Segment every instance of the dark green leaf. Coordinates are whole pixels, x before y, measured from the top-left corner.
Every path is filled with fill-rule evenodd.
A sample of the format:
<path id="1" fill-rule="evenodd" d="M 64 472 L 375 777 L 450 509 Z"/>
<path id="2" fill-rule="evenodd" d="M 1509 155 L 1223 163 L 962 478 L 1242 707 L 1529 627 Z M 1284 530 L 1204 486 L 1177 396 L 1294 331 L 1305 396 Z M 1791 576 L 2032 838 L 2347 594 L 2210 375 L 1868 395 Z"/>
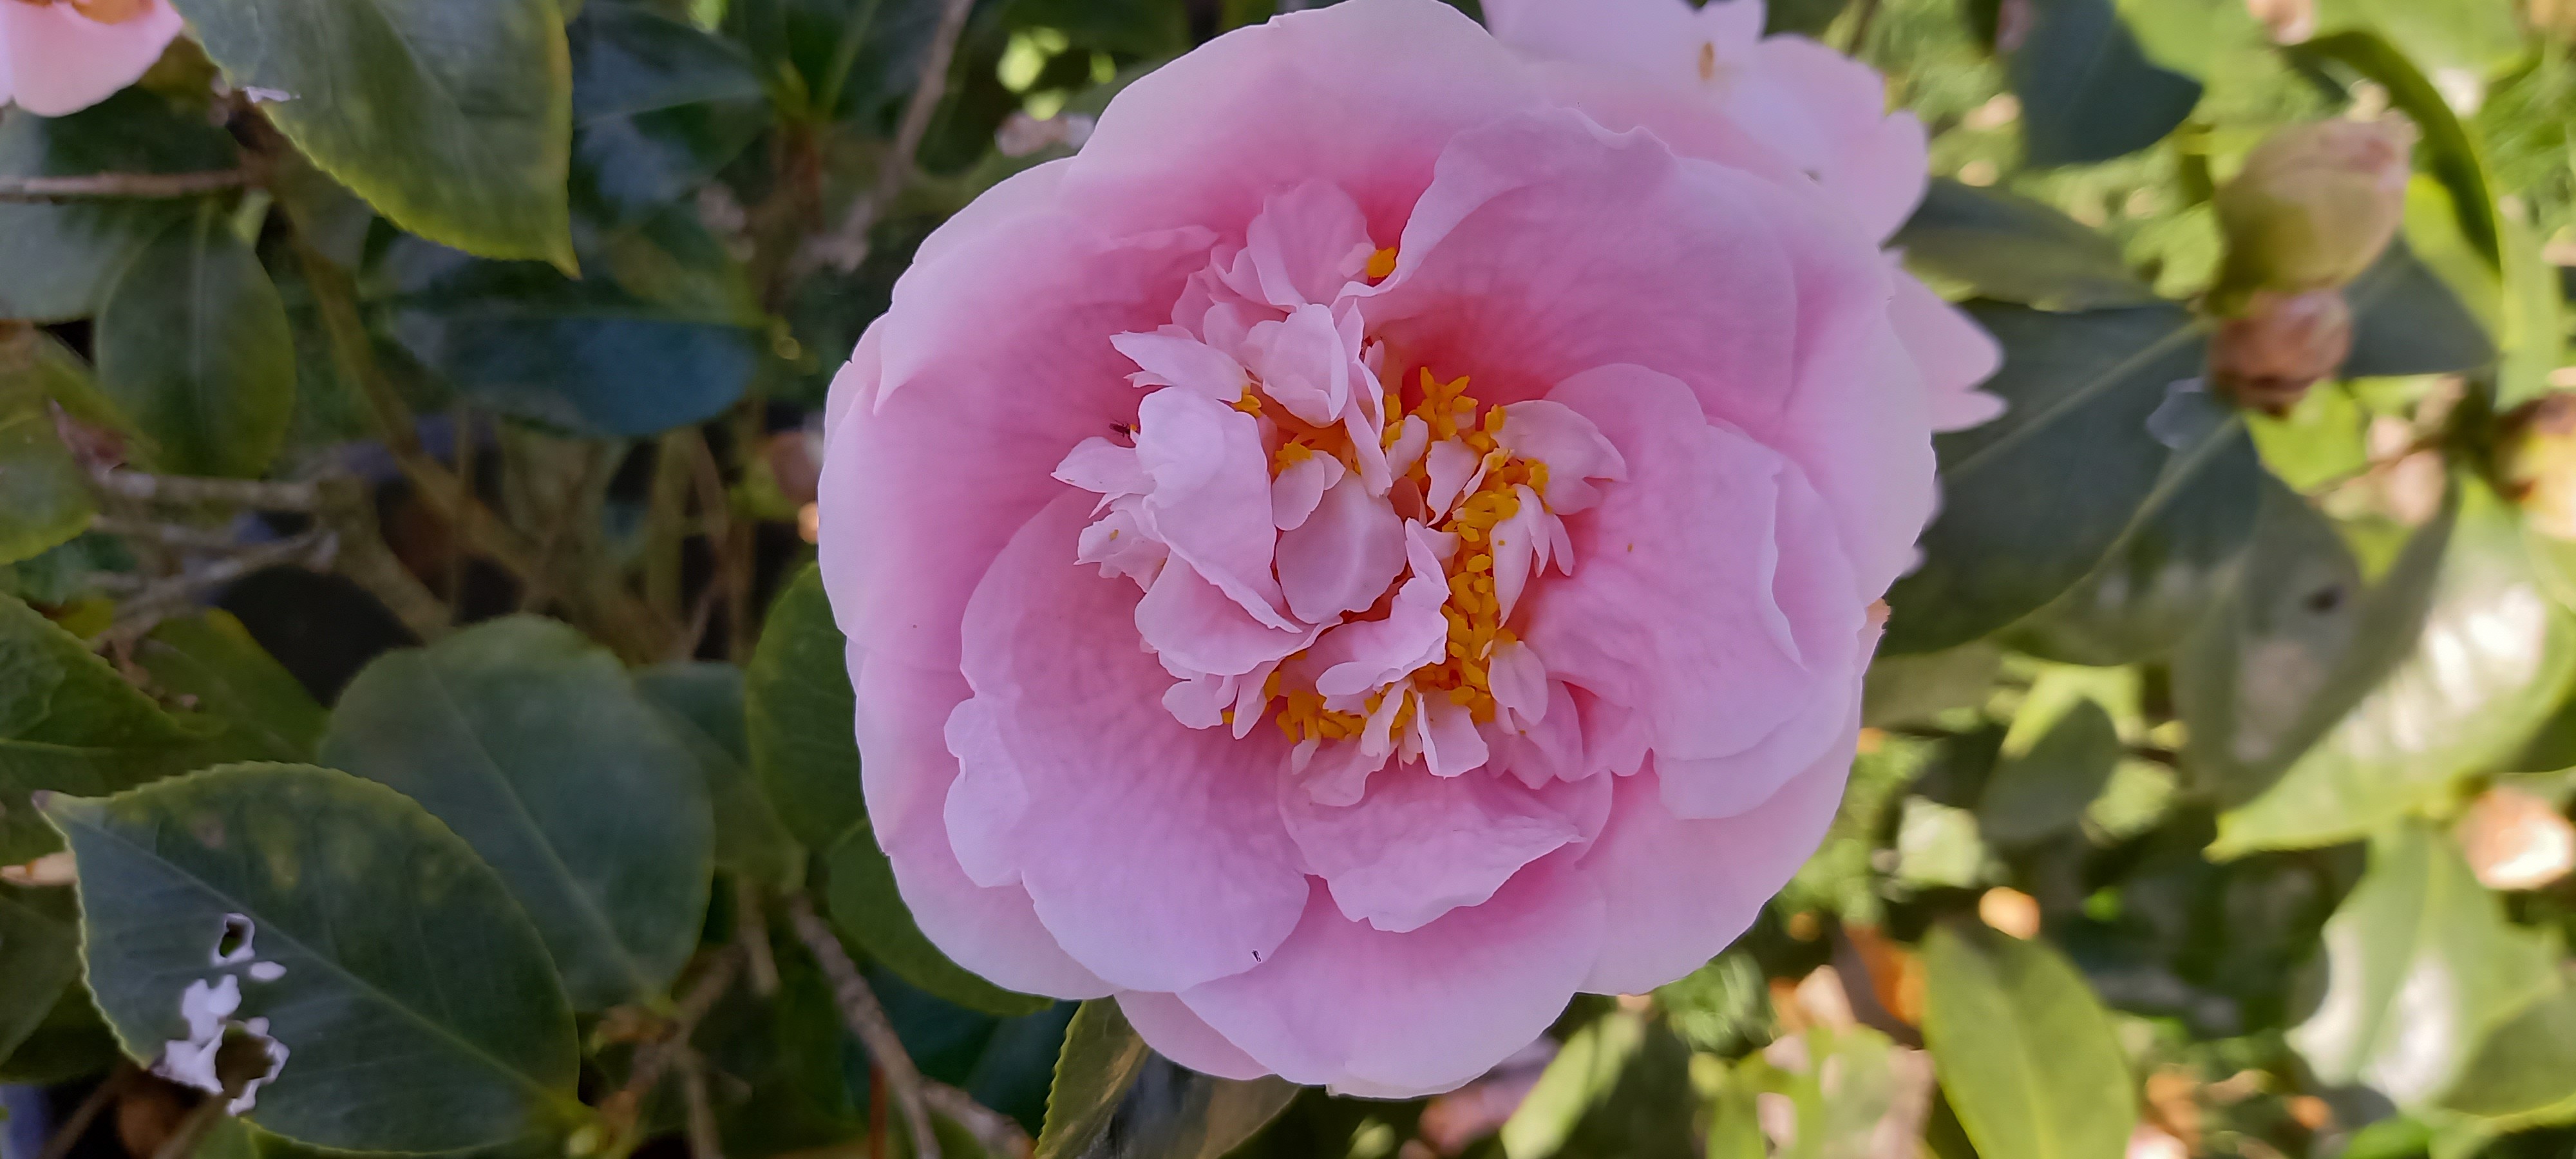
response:
<path id="1" fill-rule="evenodd" d="M 2009 639 L 2018 648 L 2047 659 L 2098 666 L 2120 665 L 2162 658 L 2206 616 L 2227 590 L 2253 531 L 2265 480 L 2262 463 L 2244 426 L 2230 422 L 2175 451 L 2141 516 L 2094 571 L 2071 589 L 2010 628 Z"/>
<path id="2" fill-rule="evenodd" d="M 2310 847 L 2362 837 L 2404 813 L 2447 796 L 2457 779 L 2516 754 L 2576 685 L 2576 618 L 2545 595 L 2530 565 L 2515 516 L 2481 487 L 2472 484 L 2413 651 L 2264 794 L 2222 816 L 2212 856 L 2227 857 L 2253 849 Z"/>
<path id="3" fill-rule="evenodd" d="M 187 704 L 226 729 L 199 758 L 208 762 L 246 760 L 310 762 L 323 734 L 329 716 L 294 678 L 272 658 L 231 613 L 212 609 L 199 615 L 163 621 L 134 648 L 133 659 L 149 677 L 153 690 L 167 700 Z"/>
<path id="4" fill-rule="evenodd" d="M 962 1006 L 1002 1016 L 1026 1015 L 1048 1007 L 1054 1000 L 1005 990 L 955 964 L 921 933 L 898 891 L 890 864 L 869 826 L 862 821 L 825 854 L 829 880 L 828 904 L 835 924 L 880 963 L 926 991 Z"/>
<path id="5" fill-rule="evenodd" d="M 2103 161 L 2152 146 L 2188 118 L 2202 91 L 2200 83 L 2149 62 L 2109 0 L 2026 0 L 2027 24 L 2019 44 L 2005 46 L 2010 84 L 2022 103 L 2026 155 L 2031 165 L 2046 166 Z"/>
<path id="6" fill-rule="evenodd" d="M 654 998 L 695 948 L 709 893 L 713 839 L 708 792 L 692 753 L 635 690 L 615 658 L 562 623 L 514 616 L 451 635 L 430 648 L 393 652 L 367 666 L 344 692 L 321 748 L 323 761 L 403 791 L 452 827 L 490 864 L 535 921 L 579 1010 Z"/>
<path id="7" fill-rule="evenodd" d="M 2154 290 L 2131 273 L 2116 242 L 2044 204 L 2003 191 L 1970 186 L 1945 178 L 1933 179 L 1921 204 L 1890 244 L 1903 249 L 1909 264 L 1940 277 L 1966 283 L 1981 297 L 2055 310 L 2081 310 L 2154 304 Z"/>
<path id="8" fill-rule="evenodd" d="M 2465 372 L 2492 364 L 2497 351 L 2482 325 L 2444 281 L 2417 258 L 2402 238 L 2395 240 L 2375 265 L 2344 289 L 2353 314 L 2353 347 L 2340 372 L 2344 378 Z"/>
<path id="9" fill-rule="evenodd" d="M 2195 779 L 2226 803 L 2241 803 L 2261 794 L 2413 650 L 2450 537 L 2453 518 L 2448 514 L 2416 533 L 2387 573 L 2371 584 L 2332 523 L 2296 494 L 2276 485 L 2267 486 L 2251 548 L 2225 601 L 2185 640 L 2174 658 L 2172 682 L 2177 713 L 2189 729 L 2184 763 Z"/>
<path id="10" fill-rule="evenodd" d="M 2314 37 L 2287 50 L 2296 58 L 2313 65 L 2334 61 L 2385 88 L 2390 103 L 2407 115 L 2424 135 L 2418 147 L 2419 164 L 2449 191 L 2462 233 L 2492 267 L 2501 269 L 2501 232 L 2494 206 L 2494 195 L 2477 148 L 2441 93 L 2397 48 L 2370 32 L 2352 31 Z"/>
<path id="11" fill-rule="evenodd" d="M 1177 1067 L 1148 1049 L 1119 1012 L 1114 998 L 1084 1002 L 1067 1030 L 1049 1100 L 1046 1125 L 1035 1149 L 1035 1159 L 1216 1159 L 1250 1137 L 1288 1105 L 1300 1088 L 1272 1076 L 1246 1082 L 1216 1078 Z"/>
<path id="12" fill-rule="evenodd" d="M 2509 1131 L 2533 1124 L 2564 1122 L 2576 1117 L 2576 993 L 2560 987 L 2523 1008 L 2486 1035 L 2440 1103 L 2444 1109 L 2493 1121 Z"/>
<path id="13" fill-rule="evenodd" d="M 2468 1063 L 2485 1034 L 2552 985 L 2548 951 L 2538 935 L 2505 923 L 2495 897 L 2482 889 L 2449 841 L 2421 826 L 2400 824 L 2373 841 L 2370 870 L 2326 925 L 2323 943 L 2328 982 L 2321 1005 L 2288 1038 L 2324 1084 L 2367 1083 L 2405 1108 L 2422 1104 L 2441 1094 Z"/>
<path id="14" fill-rule="evenodd" d="M 93 315 L 103 303 L 110 285 L 139 248 L 191 208 L 185 200 L 94 199 L 58 204 L 0 204 L 0 317 L 55 321 Z M 183 173 L 227 170 L 239 165 L 238 152 L 230 138 L 200 117 L 182 114 L 148 91 L 129 89 L 65 118 L 43 118 L 13 107 L 0 110 L 0 177 L 75 176 L 104 172 Z"/>
<path id="15" fill-rule="evenodd" d="M 1688 1074 L 1691 1052 L 1666 1026 L 1630 1011 L 1614 1009 L 1573 1031 L 1501 1129 L 1502 1152 L 1516 1159 L 1548 1159 L 1555 1156 L 1617 1155 L 1634 1159 L 1695 1159 L 1701 1151 L 1682 1118 L 1670 1110 L 1694 1099 Z M 1844 1073 L 1843 1088 L 1866 1100 L 1874 1072 L 1847 1059 L 1836 1067 Z M 1833 1133 L 1820 1122 L 1802 1140 Z"/>
<path id="16" fill-rule="evenodd" d="M 750 59 L 729 43 L 628 0 L 588 4 L 567 28 L 572 60 L 574 134 L 574 194 L 588 214 L 603 222 L 624 223 L 693 197 L 698 187 L 743 149 L 768 122 L 765 91 Z"/>
<path id="17" fill-rule="evenodd" d="M 58 434 L 50 401 L 55 378 L 64 369 L 57 360 L 70 358 L 56 343 L 31 331 L 0 339 L 0 563 L 13 563 L 34 557 L 83 533 L 95 513 L 89 480 Z"/>
<path id="18" fill-rule="evenodd" d="M 2030 751 L 2003 759 L 1987 784 L 1977 811 L 1980 832 L 1993 841 L 2009 844 L 2031 841 L 2073 827 L 2107 783 L 2124 750 L 2109 714 L 2090 698 L 2078 702 Z"/>
<path id="19" fill-rule="evenodd" d="M 122 1053 L 116 1038 L 98 1011 L 87 986 L 79 978 L 75 960 L 75 977 L 32 1031 L 19 1044 L 15 1052 L 0 1060 L 0 1082 L 47 1086 L 102 1073 L 120 1061 Z M 77 927 L 78 917 L 76 906 L 64 923 L 68 927 Z"/>
<path id="20" fill-rule="evenodd" d="M 698 758 L 713 808 L 716 864 L 776 889 L 792 889 L 801 883 L 807 855 L 779 818 L 749 772 L 742 672 L 730 665 L 715 663 L 675 663 L 636 673 L 636 686 L 646 699 L 665 711 L 674 731 Z"/>
<path id="21" fill-rule="evenodd" d="M 828 849 L 866 817 L 854 728 L 855 700 L 848 673 L 844 638 L 835 625 L 818 569 L 809 568 L 794 579 L 773 603 L 745 681 L 752 767 L 786 825 L 811 847 Z"/>
<path id="22" fill-rule="evenodd" d="M 58 838 L 28 803 L 36 790 L 102 796 L 192 767 L 202 744 L 215 731 L 200 720 L 183 721 L 165 712 L 80 641 L 16 599 L 0 598 L 0 864 L 21 863 L 60 847 Z"/>
<path id="23" fill-rule="evenodd" d="M 281 300 L 249 245 L 236 235 L 217 204 L 207 200 L 189 216 L 171 223 L 133 257 L 107 294 L 96 328 L 99 386 L 144 438 L 143 461 L 159 470 L 185 474 L 251 477 L 261 474 L 283 445 L 295 393 L 294 346 Z"/>
<path id="24" fill-rule="evenodd" d="M 1949 1103 L 1983 1159 L 2086 1159 L 2123 1154 L 2137 1114 L 2124 1054 L 2108 1017 L 2082 976 L 2052 949 L 1976 927 L 1942 926 L 1935 927 L 1922 952 L 1925 984 L 1923 1032 Z"/>
<path id="25" fill-rule="evenodd" d="M 506 1142 L 559 1129 L 584 1112 L 573 1100 L 578 1059 L 572 1016 L 538 937 L 496 876 L 447 828 L 397 793 L 347 775 L 313 767 L 242 765 L 220 768 L 102 800 L 53 799 L 46 811 L 68 836 L 79 864 L 89 978 L 128 1052 L 148 1060 L 188 1034 L 179 999 L 190 984 L 238 976 L 240 1019 L 265 1018 L 269 1034 L 291 1052 L 275 1082 L 255 1092 L 260 1125 L 308 1144 L 347 1150 L 434 1152 Z M 247 963 L 216 963 L 228 933 L 285 972 L 262 982 Z"/>
<path id="26" fill-rule="evenodd" d="M 1878 657 L 1865 673 L 1863 723 L 1869 728 L 1924 722 L 1947 710 L 1982 704 L 1991 692 L 2002 663 L 2002 650 L 1981 641 L 1941 652 L 1919 655 Z"/>
<path id="27" fill-rule="evenodd" d="M 59 920 L 23 902 L 10 890 L 0 886 L 0 977 L 9 981 L 0 991 L 0 1059 L 5 1059 L 43 1023 L 65 991 L 80 976 L 79 934 L 75 925 Z"/>
<path id="28" fill-rule="evenodd" d="M 193 33 L 236 86 L 286 94 L 262 108 L 307 156 L 406 230 L 486 257 L 540 259 L 573 269 L 566 189 L 570 140 L 570 71 L 561 13 L 554 0 L 177 0 Z"/>
<path id="29" fill-rule="evenodd" d="M 1894 587 L 1884 651 L 1893 654 L 1939 651 L 1983 636 L 2050 602 L 2092 571 L 2150 499 L 2172 453 L 2149 428 L 2148 419 L 2166 399 L 2171 385 L 2199 374 L 2204 344 L 2189 315 L 2173 306 L 2060 315 L 1998 304 L 1977 304 L 1969 312 L 2003 344 L 2006 362 L 1985 388 L 2007 400 L 2010 409 L 1996 422 L 1935 438 L 1941 466 L 1942 512 L 1922 540 L 1925 564 Z"/>
<path id="30" fill-rule="evenodd" d="M 736 0 L 725 7 L 724 31 L 757 57 L 785 107 L 800 107 L 823 120 L 853 120 L 863 127 L 890 133 L 897 106 L 916 88 L 922 54 L 936 26 L 939 6 L 910 0 Z"/>

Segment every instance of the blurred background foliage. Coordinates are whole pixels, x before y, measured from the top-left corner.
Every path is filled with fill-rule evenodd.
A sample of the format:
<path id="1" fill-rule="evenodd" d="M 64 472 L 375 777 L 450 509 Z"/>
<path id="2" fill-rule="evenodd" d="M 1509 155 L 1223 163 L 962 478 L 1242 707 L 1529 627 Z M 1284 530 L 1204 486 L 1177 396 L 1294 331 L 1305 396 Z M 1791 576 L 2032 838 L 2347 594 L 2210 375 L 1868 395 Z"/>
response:
<path id="1" fill-rule="evenodd" d="M 1769 21 L 1867 60 L 1932 133 L 1933 189 L 1897 244 L 2005 343 L 2004 419 L 1939 439 L 1945 505 L 1893 607 L 1846 801 L 1826 844 L 1735 948 L 1656 994 L 1577 1000 L 1550 1035 L 1464 1091 L 1400 1104 L 1190 1075 L 1146 1051 L 1114 1009 L 1012 995 L 946 962 L 905 912 L 863 814 L 839 638 L 808 565 L 824 390 L 924 235 L 1002 176 L 1072 150 L 1125 81 L 1277 5 L 1236 0 L 175 0 L 193 29 L 137 87 L 67 118 L 0 112 L 0 1058 L 9 1159 L 325 1154 L 824 1156 L 951 1155 L 2007 1159 L 2576 1155 L 2576 997 L 2565 943 L 2576 916 L 2576 399 L 2565 300 L 2576 271 L 2576 7 L 2559 0 L 1776 0 Z M 2416 131 L 2398 238 L 2341 294 L 2352 338 L 2311 388 L 2254 398 L 2209 373 L 2224 189 L 2259 143 L 2294 122 L 2390 116 Z M 138 1068 L 184 1037 L 168 995 L 210 974 L 207 945 L 295 978 L 294 1001 L 242 997 L 295 1058 L 248 1118 Z M 153 838 L 181 816 L 238 836 L 238 857 Z M 264 1073 L 252 1040 L 209 1063 L 229 1091 Z M 467 38 L 428 56 L 389 47 L 434 26 Z M 341 944 L 297 936 L 320 913 L 366 935 Z"/>

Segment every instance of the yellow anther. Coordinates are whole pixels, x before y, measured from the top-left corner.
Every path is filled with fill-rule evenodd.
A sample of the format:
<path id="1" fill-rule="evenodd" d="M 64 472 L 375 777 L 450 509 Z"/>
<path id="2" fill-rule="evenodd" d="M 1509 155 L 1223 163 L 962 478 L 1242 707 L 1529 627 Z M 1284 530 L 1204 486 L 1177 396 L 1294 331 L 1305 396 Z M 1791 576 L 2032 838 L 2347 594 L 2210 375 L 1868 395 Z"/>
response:
<path id="1" fill-rule="evenodd" d="M 1399 250 L 1395 247 L 1378 248 L 1370 258 L 1365 271 L 1366 276 L 1372 281 L 1382 279 L 1392 274 L 1398 262 Z"/>

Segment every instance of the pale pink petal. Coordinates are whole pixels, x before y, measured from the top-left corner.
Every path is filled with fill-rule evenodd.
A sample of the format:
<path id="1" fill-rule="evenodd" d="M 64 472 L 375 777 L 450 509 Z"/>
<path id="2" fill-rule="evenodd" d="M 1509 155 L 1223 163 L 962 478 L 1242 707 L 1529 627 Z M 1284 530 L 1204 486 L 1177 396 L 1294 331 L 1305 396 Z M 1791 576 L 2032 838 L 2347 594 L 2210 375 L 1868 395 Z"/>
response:
<path id="1" fill-rule="evenodd" d="M 1122 1015 L 1151 1048 L 1176 1064 L 1221 1078 L 1248 1080 L 1265 1076 L 1268 1071 L 1219 1034 L 1173 994 L 1130 991 L 1116 995 Z"/>
<path id="2" fill-rule="evenodd" d="M 1515 403 L 1504 408 L 1505 420 L 1495 440 L 1522 458 L 1547 463 L 1550 478 L 1544 496 L 1552 510 L 1563 516 L 1585 510 L 1598 503 L 1599 491 L 1590 481 L 1624 479 L 1626 466 L 1617 449 L 1585 417 L 1554 400 L 1536 399 Z"/>
<path id="3" fill-rule="evenodd" d="M 1280 535 L 1277 561 L 1278 577 L 1290 608 L 1299 620 L 1312 624 L 1328 623 L 1343 613 L 1363 611 L 1376 603 L 1406 564 L 1405 525 L 1385 503 L 1369 496 L 1358 475 L 1345 475 L 1326 492 L 1310 518 Z"/>
<path id="4" fill-rule="evenodd" d="M 1456 778 L 1485 765 L 1490 755 L 1486 742 L 1474 723 L 1471 710 L 1443 694 L 1424 694 L 1421 709 L 1416 713 L 1414 724 L 1423 736 L 1422 760 L 1424 766 L 1435 778 Z"/>
<path id="5" fill-rule="evenodd" d="M 1265 730 L 1238 741 L 1222 730 L 1193 730 L 1174 720 L 1160 702 L 1171 678 L 1128 632 L 1133 588 L 1070 565 L 1065 555 L 1083 520 L 1083 496 L 1073 492 L 1021 528 L 977 588 L 964 619 L 964 672 L 977 697 L 990 702 L 1000 741 L 1027 792 L 1028 804 L 1013 832 L 981 839 L 1016 841 L 1021 880 L 1046 927 L 1071 956 L 1102 978 L 1129 989 L 1173 991 L 1254 966 L 1295 926 L 1308 889 L 1277 811 L 1274 776 L 1287 754 L 1284 740 Z"/>
<path id="6" fill-rule="evenodd" d="M 1262 300 L 1282 309 L 1293 310 L 1304 304 L 1331 304 L 1345 284 L 1361 273 L 1375 248 L 1359 205 L 1342 189 L 1324 181 L 1309 181 L 1266 199 L 1263 211 L 1248 226 L 1244 255 L 1252 263 Z"/>
<path id="7" fill-rule="evenodd" d="M 1792 778 L 1768 802 L 1737 816 L 1714 820 L 1677 820 L 1661 806 L 1653 771 L 1618 779 L 1609 824 L 1584 851 L 1579 866 L 1608 904 L 1602 949 L 1581 988 L 1594 993 L 1643 993 L 1696 970 L 1732 942 L 1818 846 L 1839 804 L 1858 723 L 1856 711 L 1845 719 L 1844 744 Z"/>
<path id="8" fill-rule="evenodd" d="M 1683 84 L 1695 81 L 1701 52 L 1711 39 L 1686 0 L 1489 0 L 1483 5 L 1486 21 L 1498 40 L 1539 58 L 1576 61 L 1642 75 L 1662 84 Z M 1718 2 L 1711 8 L 1754 10 L 1753 35 L 1760 32 L 1760 4 Z"/>
<path id="9" fill-rule="evenodd" d="M 1177 386 L 1222 403 L 1231 404 L 1240 398 L 1249 381 L 1245 368 L 1229 355 L 1179 328 L 1168 326 L 1155 332 L 1119 334 L 1109 339 L 1115 348 L 1142 369 L 1129 377 L 1138 386 Z"/>
<path id="10" fill-rule="evenodd" d="M 1928 181 L 1928 147 L 1925 132 L 1909 111 L 1888 112 L 1885 79 L 1867 65 L 1803 37 L 1783 36 L 1764 40 L 1726 99 L 1735 120 L 1816 177 L 1824 192 L 1873 240 L 1882 241 L 1904 223 L 1919 202 Z"/>
<path id="11" fill-rule="evenodd" d="M 1446 580 L 1428 540 L 1418 524 L 1408 524 L 1406 552 L 1413 573 L 1399 589 L 1391 612 L 1385 619 L 1351 621 L 1323 633 L 1309 656 L 1322 670 L 1315 682 L 1317 690 L 1327 697 L 1356 695 L 1372 690 L 1437 660 L 1444 654 L 1448 627 L 1439 610 L 1449 597 Z"/>
<path id="12" fill-rule="evenodd" d="M 1320 455 L 1314 455 L 1289 465 L 1272 482 L 1273 524 L 1282 532 L 1296 530 L 1310 518 L 1327 490 L 1342 480 L 1347 468 L 1337 459 Z"/>
<path id="13" fill-rule="evenodd" d="M 972 697 L 956 706 L 942 731 L 948 751 L 958 759 L 959 772 L 947 795 L 943 816 L 958 863 L 970 879 L 980 886 L 999 887 L 1017 884 L 1020 875 L 1015 846 L 1010 840 L 1028 809 L 1029 791 L 1004 743 L 990 701 Z"/>
<path id="14" fill-rule="evenodd" d="M 1194 672 L 1227 675 L 1246 673 L 1263 662 L 1275 661 L 1301 649 L 1314 640 L 1313 629 L 1290 631 L 1273 628 L 1254 619 L 1243 607 L 1191 567 L 1177 562 L 1165 565 L 1132 612 L 1137 633 L 1157 651 L 1165 664 Z"/>
<path id="15" fill-rule="evenodd" d="M 1968 316 L 1900 268 L 1892 276 L 1894 294 L 1888 310 L 1897 335 L 1920 370 L 1929 392 L 1931 421 L 1935 430 L 1956 430 L 1976 426 L 1998 417 L 2006 408 L 2001 398 L 1976 390 L 1999 369 L 2003 358 L 2000 345 Z"/>
<path id="16" fill-rule="evenodd" d="M 1339 808 L 1320 805 L 1302 788 L 1282 780 L 1281 809 L 1309 872 L 1324 878 L 1342 915 L 1397 933 L 1417 929 L 1458 907 L 1483 904 L 1523 866 L 1585 836 L 1576 816 L 1586 811 L 1585 795 L 1608 792 L 1609 777 L 1533 791 L 1516 781 L 1487 774 L 1441 777 L 1415 765 L 1402 765 L 1374 777 L 1360 802 Z"/>
<path id="17" fill-rule="evenodd" d="M 1460 908 L 1410 933 L 1389 933 L 1344 917 L 1325 891 L 1315 891 L 1295 932 L 1257 969 L 1182 992 L 1180 997 L 1213 1028 L 1261 1064 L 1288 1079 L 1370 1097 L 1407 1098 L 1454 1087 L 1480 1074 L 1537 1037 L 1555 1019 L 1598 955 L 1603 908 L 1587 883 L 1566 869 L 1563 853 L 1525 868 L 1483 905 Z"/>
<path id="18" fill-rule="evenodd" d="M 1509 774 L 1534 789 L 1552 780 L 1603 779 L 1610 769 L 1588 767 L 1582 716 L 1574 701 L 1574 693 L 1562 681 L 1551 681 L 1547 687 L 1544 718 L 1520 732 L 1499 722 L 1486 728 L 1492 753 L 1489 767 L 1496 775 Z M 1642 745 L 1637 760 L 1643 762 Z"/>
<path id="19" fill-rule="evenodd" d="M 1169 554 L 1168 547 L 1152 536 L 1134 510 L 1132 503 L 1125 503 L 1085 528 L 1077 544 L 1076 562 L 1099 565 L 1102 575 L 1129 578 L 1141 588 L 1148 588 L 1163 569 Z"/>
<path id="20" fill-rule="evenodd" d="M 1430 485 L 1424 499 L 1428 520 L 1436 521 L 1446 516 L 1454 503 L 1480 479 L 1483 472 L 1482 459 L 1475 451 L 1452 439 L 1429 445 L 1425 465 Z"/>
<path id="21" fill-rule="evenodd" d="M 0 104 L 12 100 L 29 113 L 48 117 L 65 115 L 93 105 L 139 79 L 160 57 L 168 44 L 183 29 L 182 17 L 163 0 L 151 0 L 141 14 L 113 24 L 90 20 L 68 3 L 40 4 L 11 3 L 0 9 L 0 54 L 6 54 L 5 85 L 0 85 Z"/>
<path id="22" fill-rule="evenodd" d="M 1266 454 L 1257 420 L 1247 413 L 1187 390 L 1161 390 L 1148 395 L 1141 405 L 1137 443 L 1139 462 L 1155 482 L 1142 507 L 1157 534 L 1173 552 L 1261 622 L 1286 631 L 1294 627 L 1278 609 L 1282 598 L 1270 567 L 1277 543 Z"/>
<path id="23" fill-rule="evenodd" d="M 1104 437 L 1094 436 L 1077 445 L 1055 469 L 1053 477 L 1063 482 L 1101 495 L 1105 501 L 1145 493 L 1151 486 L 1151 481 L 1140 462 L 1135 447 L 1115 443 Z"/>
<path id="24" fill-rule="evenodd" d="M 1523 727 L 1543 721 L 1548 714 L 1551 697 L 1547 668 L 1536 651 L 1519 640 L 1497 643 L 1488 662 L 1489 684 L 1504 723 Z"/>
<path id="25" fill-rule="evenodd" d="M 961 248 L 1023 218 L 1045 214 L 1056 208 L 1058 190 L 1072 159 L 1060 158 L 1020 171 L 983 192 L 933 230 L 916 249 L 910 267 L 921 268 L 940 262 Z"/>
<path id="26" fill-rule="evenodd" d="M 1329 426 L 1338 420 L 1350 397 L 1355 352 L 1346 346 L 1328 305 L 1303 305 L 1295 308 L 1284 320 L 1255 323 L 1246 340 L 1246 361 L 1261 380 L 1263 393 L 1312 426 Z"/>

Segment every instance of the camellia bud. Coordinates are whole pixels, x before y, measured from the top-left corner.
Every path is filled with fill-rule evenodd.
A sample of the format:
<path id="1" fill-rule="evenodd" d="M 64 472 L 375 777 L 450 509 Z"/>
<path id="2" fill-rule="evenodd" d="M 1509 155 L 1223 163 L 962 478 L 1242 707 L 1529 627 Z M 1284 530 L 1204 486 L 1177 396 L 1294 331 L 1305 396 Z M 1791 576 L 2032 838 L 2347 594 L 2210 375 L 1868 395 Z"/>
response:
<path id="1" fill-rule="evenodd" d="M 2402 222 L 2415 128 L 2401 119 L 2372 122 L 2337 120 L 2294 126 L 2279 131 L 2255 149 L 2238 175 L 2217 193 L 2214 204 L 2226 241 L 2226 260 L 2210 303 L 2221 315 L 2235 315 L 2260 290 L 2294 294 L 2343 286 L 2366 270 L 2387 247 Z"/>
<path id="2" fill-rule="evenodd" d="M 2519 790 L 2499 786 L 2478 797 L 2459 822 L 2459 835 L 2466 858 L 2480 883 L 2497 890 L 2531 890 L 2553 883 L 2576 868 L 2576 828 L 2545 800 Z"/>
<path id="3" fill-rule="evenodd" d="M 2292 294 L 2264 291 L 2253 293 L 2239 313 L 2223 319 L 2211 346 L 2211 375 L 2217 387 L 2237 404 L 2278 416 L 2293 408 L 2311 386 L 2335 373 L 2352 349 L 2352 316 L 2341 289 L 2325 288 Z"/>
<path id="4" fill-rule="evenodd" d="M 2500 462 L 2508 493 L 2522 507 L 2528 524 L 2535 530 L 2560 539 L 2576 540 L 2576 394 L 2553 394 L 2520 409 L 2507 419 L 2507 430 L 2500 449 Z"/>

